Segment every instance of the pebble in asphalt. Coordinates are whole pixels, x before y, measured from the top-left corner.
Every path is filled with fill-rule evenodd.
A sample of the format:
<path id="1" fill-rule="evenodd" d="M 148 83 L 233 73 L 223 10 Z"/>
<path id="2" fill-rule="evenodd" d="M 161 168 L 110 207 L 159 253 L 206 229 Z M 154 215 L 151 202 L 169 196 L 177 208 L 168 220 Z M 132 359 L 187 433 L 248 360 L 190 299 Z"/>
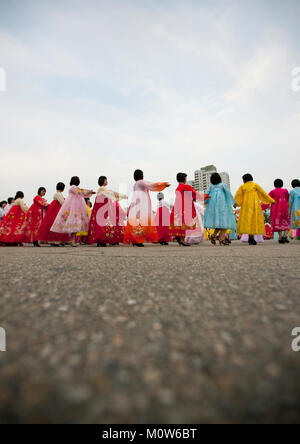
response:
<path id="1" fill-rule="evenodd" d="M 102 249 L 92 247 L 64 248 L 0 248 L 1 279 L 0 326 L 6 329 L 8 351 L 0 353 L 0 423 L 133 423 L 297 423 L 300 418 L 300 353 L 292 352 L 292 330 L 300 324 L 299 272 L 300 242 L 283 245 L 270 241 L 253 248 L 235 241 L 231 247 L 216 247 L 206 244 L 185 249 L 176 245 L 165 247 L 150 245 L 142 249 L 122 246 Z"/>

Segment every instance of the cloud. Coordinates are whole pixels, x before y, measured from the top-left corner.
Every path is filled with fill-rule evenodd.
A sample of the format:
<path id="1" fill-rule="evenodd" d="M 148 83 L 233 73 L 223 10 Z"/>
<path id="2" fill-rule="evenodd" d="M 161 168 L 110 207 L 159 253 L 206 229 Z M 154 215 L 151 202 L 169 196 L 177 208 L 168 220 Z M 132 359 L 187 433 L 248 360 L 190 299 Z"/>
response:
<path id="1" fill-rule="evenodd" d="M 16 29 L 8 25 L 0 29 L 0 63 L 7 71 L 7 93 L 0 93 L 0 117 L 1 121 L 0 146 L 5 167 L 0 178 L 1 192 L 5 197 L 14 192 L 17 184 L 31 198 L 36 188 L 42 184 L 53 190 L 58 179 L 68 183 L 70 175 L 80 174 L 84 186 L 95 187 L 99 174 L 106 174 L 116 189 L 121 181 L 132 185 L 132 171 L 142 167 L 150 180 L 164 179 L 172 182 L 174 191 L 176 174 L 180 169 L 192 175 L 196 168 L 213 163 L 230 173 L 234 190 L 239 185 L 241 175 L 249 169 L 268 190 L 277 175 L 288 181 L 298 174 L 297 163 L 282 160 L 299 158 L 299 94 L 291 90 L 291 69 L 300 64 L 288 28 L 260 9 L 252 16 L 248 4 L 217 2 L 204 5 L 197 2 L 166 2 L 163 6 L 140 2 L 78 2 L 56 4 L 45 2 L 33 15 L 34 31 L 23 21 L 23 26 Z M 246 15 L 248 28 L 242 29 Z"/>

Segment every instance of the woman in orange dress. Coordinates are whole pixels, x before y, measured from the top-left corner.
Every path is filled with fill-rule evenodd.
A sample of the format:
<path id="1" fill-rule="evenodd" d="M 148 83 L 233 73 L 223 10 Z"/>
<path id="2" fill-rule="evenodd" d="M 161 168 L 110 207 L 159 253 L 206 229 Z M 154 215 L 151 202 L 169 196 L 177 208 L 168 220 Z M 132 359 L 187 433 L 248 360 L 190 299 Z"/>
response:
<path id="1" fill-rule="evenodd" d="M 160 192 L 171 185 L 167 182 L 161 182 L 153 183 L 144 180 L 144 173 L 140 170 L 136 170 L 134 174 L 134 179 L 136 182 L 134 186 L 133 199 L 128 211 L 128 219 L 127 226 L 125 230 L 124 239 L 124 244 L 133 244 L 134 246 L 143 247 L 145 243 L 158 243 L 159 238 L 152 210 L 152 205 L 150 195 L 150 191 L 156 192 Z"/>

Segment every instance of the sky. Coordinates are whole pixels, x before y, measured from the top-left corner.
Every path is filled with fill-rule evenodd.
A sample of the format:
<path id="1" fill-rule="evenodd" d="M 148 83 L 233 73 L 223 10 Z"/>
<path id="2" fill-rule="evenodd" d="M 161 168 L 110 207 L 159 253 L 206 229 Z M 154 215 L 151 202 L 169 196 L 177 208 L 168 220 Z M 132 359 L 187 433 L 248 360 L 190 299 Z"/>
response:
<path id="1" fill-rule="evenodd" d="M 211 164 L 230 174 L 233 193 L 239 187 L 242 174 L 250 172 L 267 191 L 271 190 L 275 178 L 282 177 L 288 189 L 293 178 L 299 178 L 300 119 L 300 34 L 300 0 L 226 0 L 220 1 L 180 0 L 0 0 L 0 145 L 1 155 L 0 200 L 13 195 L 18 190 L 24 191 L 26 203 L 30 203 L 39 186 L 46 186 L 50 201 L 58 181 L 68 184 L 71 176 L 80 175 L 82 187 L 97 189 L 98 176 L 108 176 L 110 188 L 123 191 L 132 190 L 134 169 L 144 169 L 146 179 L 153 181 L 169 181 L 172 185 L 169 191 L 171 197 L 175 191 L 177 171 L 186 172 L 191 180 L 195 169 Z"/>

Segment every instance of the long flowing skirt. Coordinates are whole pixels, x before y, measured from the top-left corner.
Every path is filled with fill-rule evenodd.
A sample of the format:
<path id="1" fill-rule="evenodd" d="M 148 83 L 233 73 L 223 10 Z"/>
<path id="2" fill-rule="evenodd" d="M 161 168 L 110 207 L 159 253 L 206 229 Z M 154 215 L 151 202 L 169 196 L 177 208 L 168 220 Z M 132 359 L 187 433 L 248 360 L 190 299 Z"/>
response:
<path id="1" fill-rule="evenodd" d="M 119 206 L 114 204 L 111 200 L 106 198 L 101 200 L 97 198 L 93 209 L 89 227 L 88 244 L 100 243 L 105 244 L 115 244 L 123 242 L 125 228 L 121 217 L 120 216 L 120 210 Z"/>
<path id="2" fill-rule="evenodd" d="M 86 203 L 83 197 L 78 195 L 70 194 L 61 208 L 51 228 L 52 232 L 64 234 L 69 233 L 69 234 L 73 233 L 84 232 L 88 231 L 89 223 L 89 219 L 86 207 Z"/>
<path id="3" fill-rule="evenodd" d="M 53 224 L 61 208 L 61 204 L 56 200 L 51 203 L 43 220 L 40 228 L 38 232 L 37 238 L 39 241 L 50 242 L 59 242 L 61 243 L 68 242 L 69 238 L 69 234 L 63 234 L 55 233 L 50 231 Z"/>
<path id="4" fill-rule="evenodd" d="M 38 241 L 38 233 L 43 221 L 45 211 L 43 207 L 38 205 L 34 203 L 30 208 L 26 214 L 25 225 L 24 235 L 23 242 L 25 243 L 29 243 L 33 242 Z"/>
<path id="5" fill-rule="evenodd" d="M 13 244 L 22 243 L 24 238 L 25 222 L 25 214 L 20 207 L 16 205 L 12 207 L 12 208 L 6 216 L 2 221 L 0 227 L 0 242 L 2 243 Z"/>

